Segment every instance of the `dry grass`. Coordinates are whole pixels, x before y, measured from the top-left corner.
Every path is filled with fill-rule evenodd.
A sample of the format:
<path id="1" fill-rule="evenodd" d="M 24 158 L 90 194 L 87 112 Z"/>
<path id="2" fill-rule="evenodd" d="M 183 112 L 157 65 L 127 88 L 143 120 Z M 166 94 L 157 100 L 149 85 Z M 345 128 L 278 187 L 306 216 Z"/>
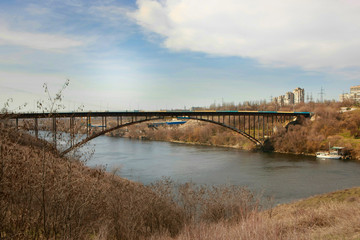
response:
<path id="1" fill-rule="evenodd" d="M 249 190 L 244 187 L 231 185 L 210 186 L 202 185 L 198 185 L 191 183 L 177 184 L 166 178 L 161 181 L 159 181 L 149 187 L 159 196 L 171 202 L 175 202 L 182 210 L 184 215 L 185 224 L 214 223 L 222 222 L 233 223 L 240 222 L 249 217 L 253 212 L 257 212 L 261 208 L 260 203 L 260 197 L 254 194 Z"/>
<path id="2" fill-rule="evenodd" d="M 55 239 L 59 238 L 70 239 L 144 239 L 154 236 L 164 235 L 174 237 L 180 233 L 185 225 L 192 225 L 221 222 L 233 223 L 242 221 L 260 208 L 258 198 L 245 188 L 234 186 L 220 186 L 214 187 L 198 186 L 190 183 L 182 184 L 175 184 L 167 178 L 150 186 L 146 186 L 123 179 L 102 169 L 90 169 L 81 162 L 75 159 L 58 157 L 57 151 L 47 143 L 15 130 L 8 127 L 0 126 L 0 238 L 19 239 Z"/>
<path id="3" fill-rule="evenodd" d="M 247 239 L 251 240 L 276 239 L 360 239 L 360 188 L 354 188 L 311 198 L 291 204 L 282 205 L 270 210 L 262 212 L 254 212 L 247 218 L 239 222 L 230 224 L 224 220 L 216 224 L 202 222 L 195 225 L 187 225 L 181 233 L 174 239 L 179 240 L 190 240 L 201 239 L 216 240 Z M 152 239 L 168 240 L 172 238 L 163 235 L 154 237 Z"/>
<path id="4" fill-rule="evenodd" d="M 360 187 L 336 192 L 317 196 L 291 204 L 281 206 L 274 209 L 272 213 L 272 220 L 283 224 L 283 232 L 292 236 L 292 235 L 299 236 L 301 240 L 306 238 L 303 236 L 310 236 L 310 239 L 360 239 Z"/>
<path id="5" fill-rule="evenodd" d="M 46 239 L 50 238 L 79 239 L 140 239 L 156 233 L 167 232 L 171 235 L 175 235 L 181 230 L 183 223 L 183 215 L 181 209 L 174 204 L 159 197 L 152 191 L 143 185 L 128 181 L 99 169 L 89 169 L 77 160 L 58 158 L 56 152 L 48 150 L 41 142 L 27 136 L 32 141 L 24 142 L 25 138 L 12 130 L 7 128 L 2 128 L 0 142 L 0 239 Z"/>

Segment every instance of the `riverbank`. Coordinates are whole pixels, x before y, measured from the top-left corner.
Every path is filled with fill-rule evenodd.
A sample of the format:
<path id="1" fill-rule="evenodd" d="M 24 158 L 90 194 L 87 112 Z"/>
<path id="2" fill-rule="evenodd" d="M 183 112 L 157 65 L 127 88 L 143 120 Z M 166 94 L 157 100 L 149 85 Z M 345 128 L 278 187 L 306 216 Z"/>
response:
<path id="1" fill-rule="evenodd" d="M 267 149 L 265 150 L 255 145 L 247 143 L 246 145 L 242 145 L 238 144 L 234 145 L 225 145 L 217 144 L 205 143 L 193 142 L 174 140 L 159 140 L 149 139 L 146 137 L 141 137 L 137 138 L 126 136 L 128 135 L 123 135 L 121 138 L 133 139 L 145 141 L 154 141 L 165 142 L 181 144 L 187 145 L 198 146 L 217 147 L 222 148 L 226 148 L 242 150 L 250 152 L 258 152 L 256 151 L 273 153 L 286 154 L 297 156 L 307 156 L 316 157 L 316 153 L 303 153 L 285 152 L 273 150 L 273 149 L 269 150 Z M 121 137 L 115 135 L 108 134 L 107 136 L 112 137 Z M 352 159 L 356 161 L 359 160 L 360 162 L 360 159 Z M 348 160 L 350 159 L 345 159 Z"/>
<path id="2" fill-rule="evenodd" d="M 327 238 L 331 236 L 350 239 L 358 237 L 359 221 L 352 221 L 358 216 L 354 214 L 360 211 L 359 200 L 359 188 L 323 195 L 297 202 L 278 206 L 265 211 L 260 198 L 247 189 L 240 186 L 208 187 L 187 183 L 175 186 L 169 179 L 147 186 L 121 178 L 114 173 L 105 172 L 103 168 L 94 169 L 86 167 L 83 163 L 76 159 L 58 157 L 56 151 L 25 133 L 20 133 L 7 129 L 0 129 L 0 160 L 1 165 L 0 178 L 0 237 L 12 239 L 37 239 L 58 238 L 81 239 L 286 239 L 316 237 Z"/>

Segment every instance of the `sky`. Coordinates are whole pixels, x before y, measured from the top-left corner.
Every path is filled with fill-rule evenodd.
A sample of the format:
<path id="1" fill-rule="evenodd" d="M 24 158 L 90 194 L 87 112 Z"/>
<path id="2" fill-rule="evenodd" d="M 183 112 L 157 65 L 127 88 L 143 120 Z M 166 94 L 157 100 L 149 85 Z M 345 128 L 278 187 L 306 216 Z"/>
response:
<path id="1" fill-rule="evenodd" d="M 246 101 L 270 101 L 271 97 L 281 95 L 298 87 L 305 88 L 305 94 L 320 100 L 320 90 L 324 89 L 324 98 L 338 100 L 340 93 L 349 92 L 350 86 L 360 85 L 360 1 L 354 0 L 271 0 L 118 0 L 0 0 L 0 108 L 10 101 L 9 111 L 38 111 L 37 102 L 49 103 L 43 84 L 48 87 L 50 95 L 54 97 L 69 78 L 69 84 L 62 93 L 63 111 L 85 110 L 102 111 L 179 109 L 233 102 L 237 104 Z"/>

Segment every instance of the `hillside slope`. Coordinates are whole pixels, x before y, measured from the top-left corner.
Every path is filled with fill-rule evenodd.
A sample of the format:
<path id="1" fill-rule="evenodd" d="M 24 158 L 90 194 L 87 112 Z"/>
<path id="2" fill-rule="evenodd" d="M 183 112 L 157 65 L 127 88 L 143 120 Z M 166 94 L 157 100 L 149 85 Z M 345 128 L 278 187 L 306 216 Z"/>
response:
<path id="1" fill-rule="evenodd" d="M 46 238 L 87 239 L 91 238 L 110 239 L 137 239 L 148 236 L 157 232 L 168 232 L 174 235 L 182 229 L 182 213 L 175 204 L 161 198 L 152 191 L 143 185 L 129 181 L 99 169 L 90 169 L 77 160 L 58 157 L 55 151 L 43 143 L 26 134 L 22 134 L 3 127 L 0 130 L 0 239 L 41 239 Z"/>

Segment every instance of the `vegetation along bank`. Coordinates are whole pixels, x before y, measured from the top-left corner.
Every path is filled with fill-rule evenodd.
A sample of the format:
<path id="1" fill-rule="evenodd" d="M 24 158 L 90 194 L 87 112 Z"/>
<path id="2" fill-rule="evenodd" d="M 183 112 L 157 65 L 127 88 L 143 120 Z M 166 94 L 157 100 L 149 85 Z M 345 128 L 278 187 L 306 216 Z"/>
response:
<path id="1" fill-rule="evenodd" d="M 314 113 L 311 119 L 300 119 L 299 124 L 294 125 L 290 125 L 286 128 L 280 125 L 276 127 L 276 132 L 266 143 L 263 150 L 285 153 L 315 155 L 316 151 L 328 150 L 329 146 L 340 146 L 346 148 L 346 153 L 353 159 L 360 160 L 360 109 L 350 103 L 327 102 L 325 103 L 313 103 L 299 104 L 290 109 L 285 107 L 278 109 L 273 104 L 262 104 L 239 105 L 225 104 L 219 107 L 213 106 L 209 110 L 234 110 L 289 111 L 310 112 Z M 194 121 L 193 120 L 179 126 L 169 126 L 153 128 L 149 128 L 146 123 L 135 125 L 125 129 L 120 129 L 109 134 L 112 136 L 119 136 L 132 138 L 196 144 L 237 148 L 247 150 L 255 150 L 257 146 L 240 135 L 234 132 L 219 126 L 209 123 Z"/>

